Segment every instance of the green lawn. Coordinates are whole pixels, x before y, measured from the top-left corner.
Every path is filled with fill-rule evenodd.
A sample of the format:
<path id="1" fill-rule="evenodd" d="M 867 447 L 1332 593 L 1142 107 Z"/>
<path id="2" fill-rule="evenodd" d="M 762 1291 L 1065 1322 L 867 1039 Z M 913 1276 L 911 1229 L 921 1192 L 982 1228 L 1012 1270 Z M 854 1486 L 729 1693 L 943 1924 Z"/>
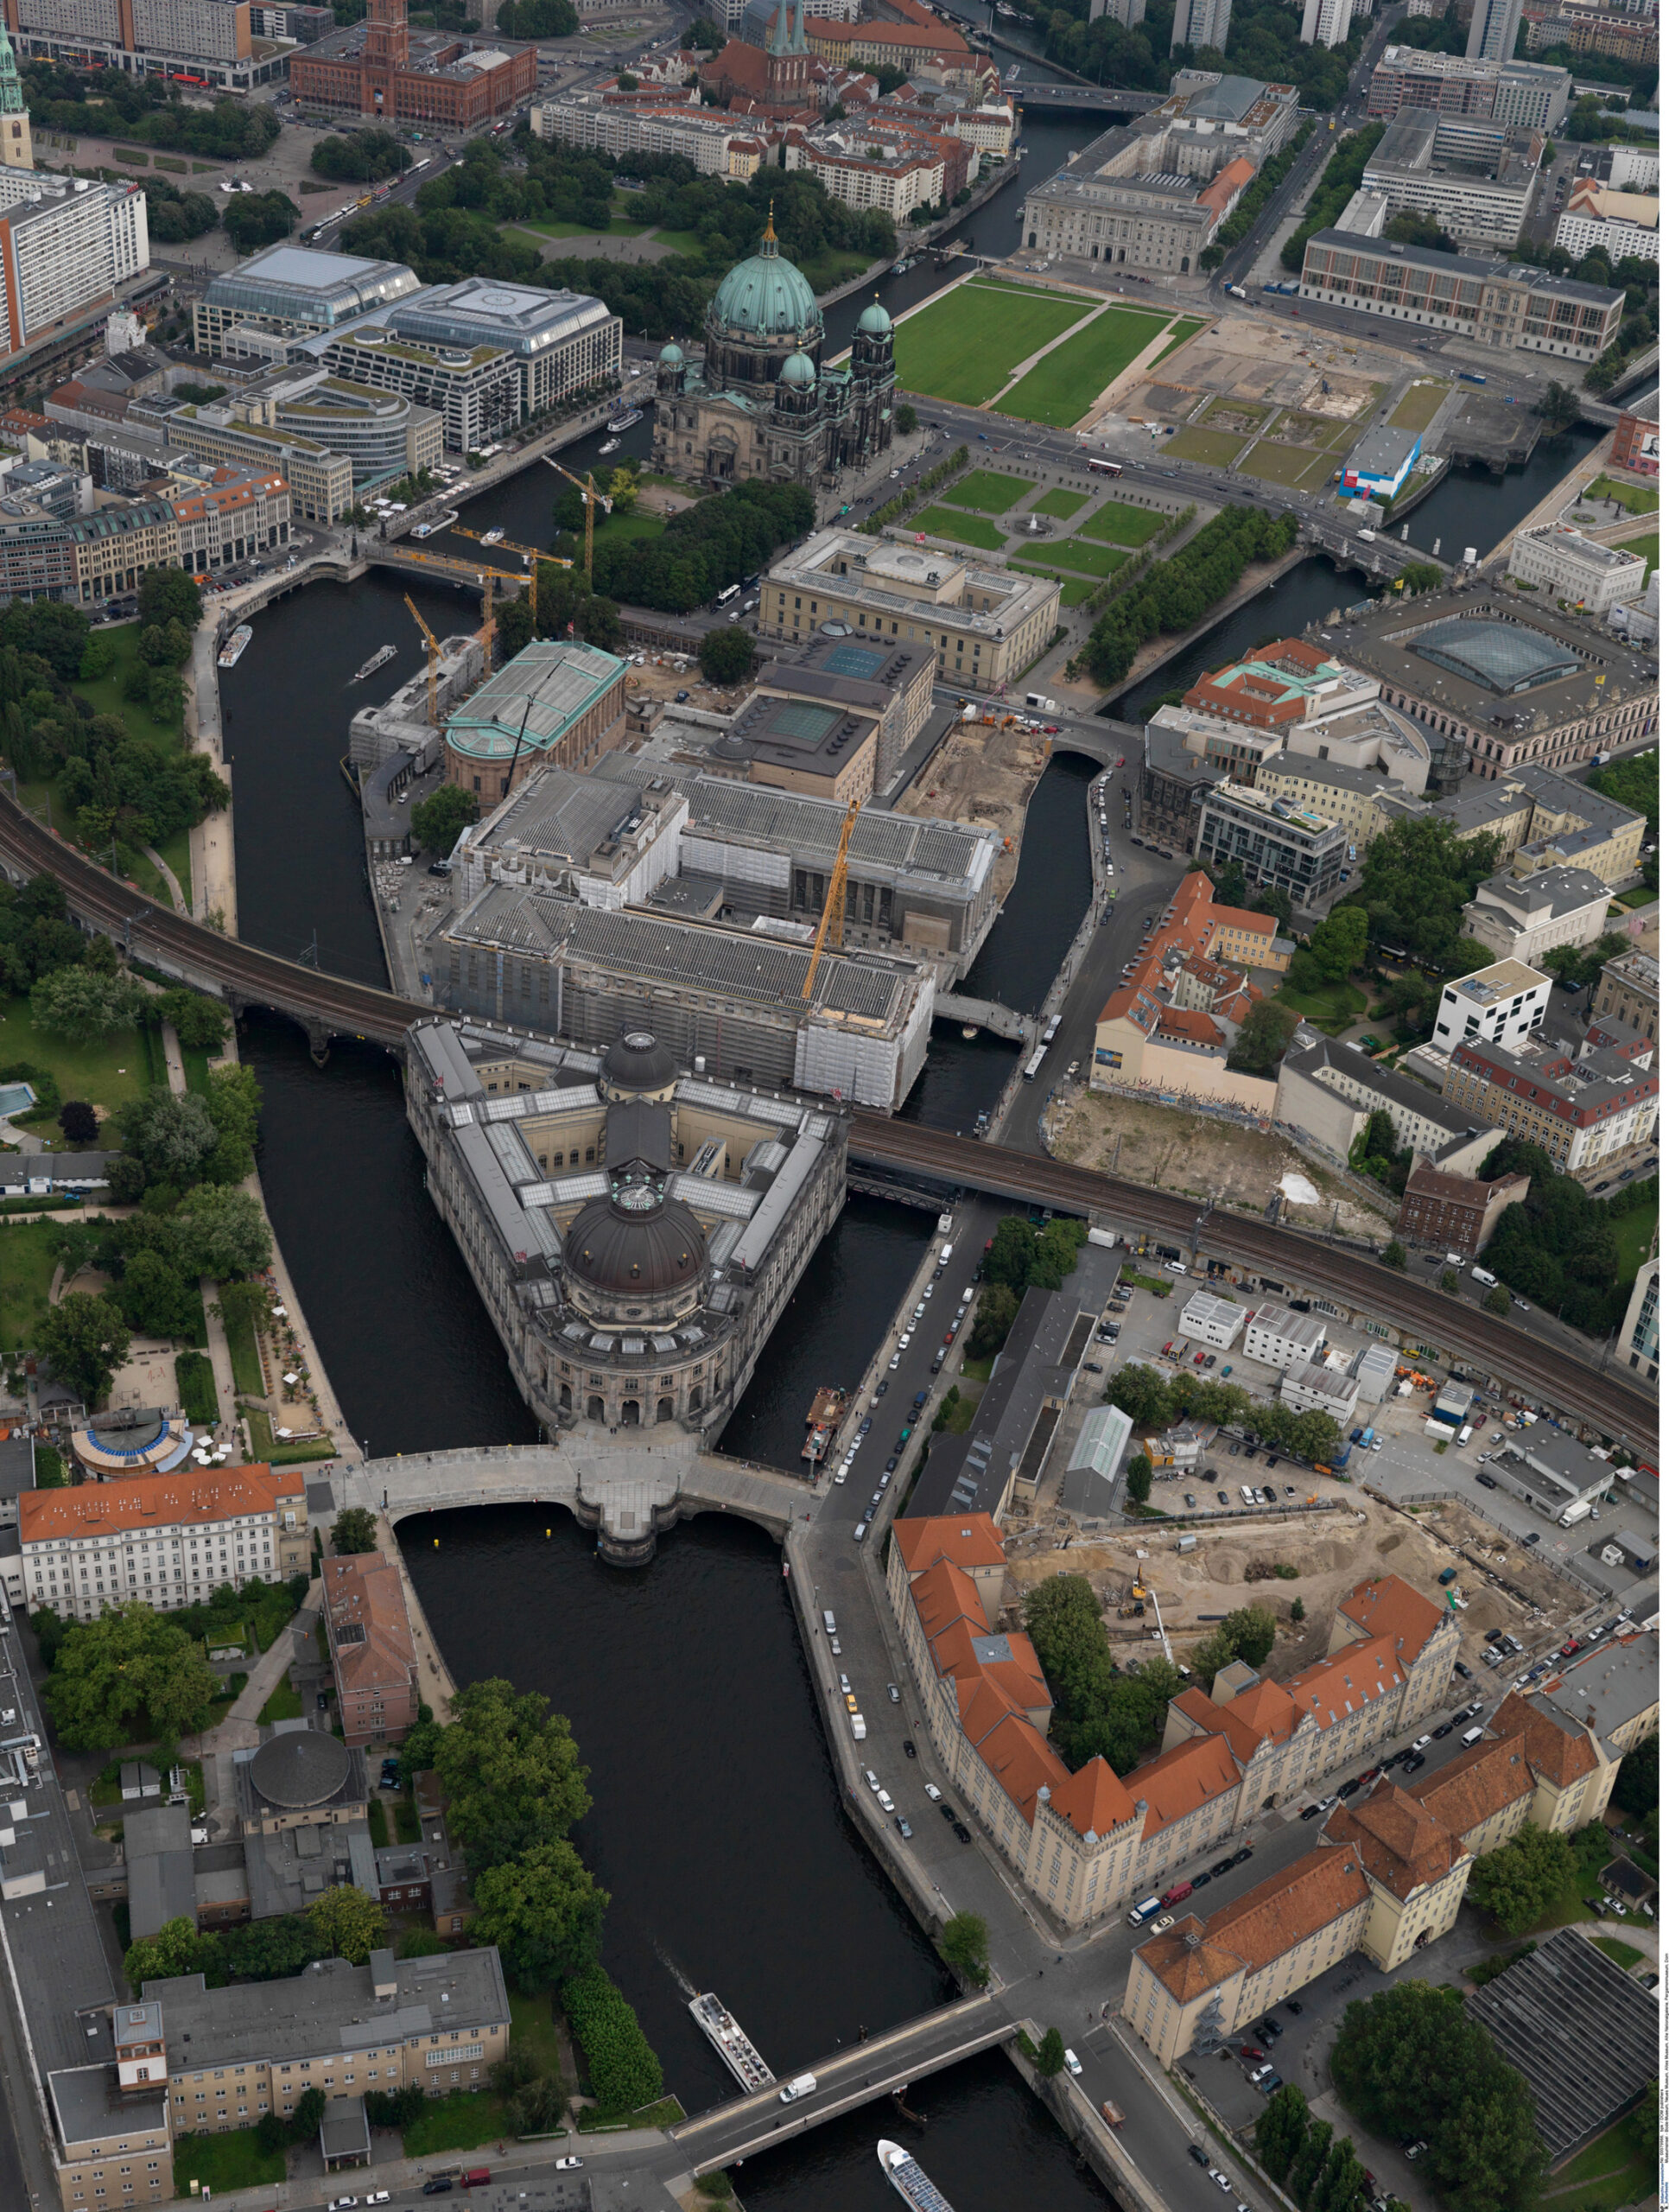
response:
<path id="1" fill-rule="evenodd" d="M 529 219 L 505 226 L 505 230 L 521 229 L 555 238 L 567 238 L 579 237 L 638 237 L 644 234 L 644 226 L 641 221 L 631 221 L 617 216 L 612 218 L 606 230 L 575 222 L 550 219 Z"/>
<path id="2" fill-rule="evenodd" d="M 801 271 L 816 295 L 825 293 L 861 274 L 873 257 L 861 252 L 829 250 L 815 257 L 799 264 Z"/>
<path id="3" fill-rule="evenodd" d="M 22 1060 L 49 1071 L 56 1078 L 65 1100 L 78 1099 L 113 1109 L 148 1089 L 147 1039 L 155 1033 L 130 1028 L 108 1038 L 78 1046 L 35 1027 L 28 999 L 0 995 L 0 1024 L 7 1033 L 0 1041 L 0 1065 Z"/>
<path id="4" fill-rule="evenodd" d="M 511 2036 L 526 2045 L 545 2074 L 561 2079 L 560 2050 L 555 2025 L 552 1999 L 549 1991 L 534 1996 L 518 1991 L 511 1993 Z"/>
<path id="5" fill-rule="evenodd" d="M 1184 345 L 1204 326 L 1203 321 L 1196 320 L 1184 320 L 1176 325 L 1173 332 L 1161 353 L 1156 356 L 1152 366 L 1155 368 L 1164 359 Z"/>
<path id="6" fill-rule="evenodd" d="M 1244 435 L 1189 426 L 1179 431 L 1165 449 L 1170 457 L 1199 462 L 1214 467 L 1229 467 L 1247 441 Z"/>
<path id="7" fill-rule="evenodd" d="M 1654 532 L 1625 542 L 1620 550 L 1645 558 L 1647 563 L 1647 573 L 1648 579 L 1659 564 L 1659 539 L 1658 534 Z"/>
<path id="8" fill-rule="evenodd" d="M 703 252 L 702 243 L 698 232 L 661 229 L 652 233 L 654 242 L 668 248 L 675 254 L 701 257 Z"/>
<path id="9" fill-rule="evenodd" d="M 1062 520 L 1070 519 L 1088 501 L 1088 495 L 1076 494 L 1062 487 L 1055 487 L 1031 504 L 1031 512 Z"/>
<path id="10" fill-rule="evenodd" d="M 289 1674 L 287 1669 L 285 1675 L 263 1706 L 258 1718 L 260 1725 L 270 1726 L 282 1719 L 299 1719 L 303 1716 L 304 1708 L 301 1699 L 292 1687 Z"/>
<path id="11" fill-rule="evenodd" d="M 1163 318 L 1109 308 L 1085 327 L 1040 360 L 1002 400 L 1002 411 L 1055 428 L 1069 427 L 1082 418 L 1102 391 L 1161 334 Z"/>
<path id="12" fill-rule="evenodd" d="M 1097 543 L 1086 537 L 1074 537 L 1056 549 L 1056 557 L 1067 568 L 1101 577 L 1109 575 L 1129 557 L 1128 551 L 1118 546 Z"/>
<path id="13" fill-rule="evenodd" d="M 1104 579 L 1094 576 L 1076 576 L 1064 573 L 1057 566 L 1051 566 L 1048 560 L 1034 557 L 1028 559 L 1018 559 L 1008 564 L 1012 568 L 1031 574 L 1052 577 L 1060 582 L 1062 605 L 1069 607 L 1080 604 L 1101 588 Z"/>
<path id="14" fill-rule="evenodd" d="M 1143 546 L 1162 526 L 1164 518 L 1158 512 L 1114 499 L 1104 504 L 1078 526 L 1078 536 L 1131 548 Z"/>
<path id="15" fill-rule="evenodd" d="M 913 526 L 926 534 L 988 550 L 1001 550 L 1006 542 L 1002 534 L 988 521 L 980 516 L 960 513 L 942 505 L 933 505 L 910 518 Z"/>
<path id="16" fill-rule="evenodd" d="M 124 720 L 134 736 L 145 738 L 172 749 L 182 741 L 182 724 L 180 716 L 160 721 L 145 705 L 124 700 L 120 688 L 128 671 L 137 658 L 139 626 L 131 623 L 100 629 L 92 634 L 105 639 L 114 647 L 117 658 L 111 674 L 94 682 L 74 680 L 70 688 L 88 702 L 95 714 L 111 714 Z"/>
<path id="17" fill-rule="evenodd" d="M 1627 2119 L 1617 2122 L 1550 2176 L 1536 2203 L 1537 2212 L 1615 2212 L 1615 2208 L 1650 2197 L 1656 2177 L 1649 2166 L 1634 2153 L 1627 2138 Z"/>
<path id="18" fill-rule="evenodd" d="M 232 1370 L 235 1391 L 244 1395 L 259 1396 L 264 1395 L 265 1384 L 253 1325 L 246 1320 L 240 1320 L 235 1326 L 227 1325 L 225 1332 Z"/>
<path id="19" fill-rule="evenodd" d="M 276 2185 L 285 2180 L 285 2154 L 264 2152 L 258 2147 L 253 2128 L 226 2133 L 186 2135 L 175 2139 L 174 2160 L 174 2195 L 181 2199 L 194 2195 L 193 2183 L 218 2194 L 239 2189 Z"/>
<path id="20" fill-rule="evenodd" d="M 1608 1226 L 1617 1254 L 1620 1278 L 1632 1278 L 1649 1257 L 1653 1232 L 1657 1225 L 1656 1209 L 1647 1201 L 1609 1219 Z"/>
<path id="21" fill-rule="evenodd" d="M 1637 514 L 1655 513 L 1659 506 L 1657 488 L 1644 482 L 1622 481 L 1602 475 L 1588 486 L 1586 496 L 1590 499 L 1615 500 L 1630 512 Z"/>
<path id="22" fill-rule="evenodd" d="M 1090 303 L 1019 288 L 970 282 L 959 286 L 895 327 L 895 358 L 899 389 L 973 405 L 987 402 L 1008 382 L 1016 365 L 1082 319 Z"/>
<path id="23" fill-rule="evenodd" d="M 1626 1971 L 1631 1971 L 1646 1961 L 1646 1955 L 1611 1936 L 1600 1936 L 1591 1940 L 1594 1947 Z"/>
<path id="24" fill-rule="evenodd" d="M 16 1224 L 0 1221 L 0 1351 L 10 1352 L 31 1347 L 48 1306 L 48 1294 L 56 1263 L 50 1246 L 57 1227 L 50 1218 Z"/>
<path id="25" fill-rule="evenodd" d="M 1332 465 L 1329 457 L 1304 448 L 1279 445 L 1267 441 L 1260 441 L 1241 465 L 1247 474 L 1289 487 L 1313 485 L 1329 471 Z"/>
<path id="26" fill-rule="evenodd" d="M 1424 431 L 1437 414 L 1452 388 L 1447 382 L 1428 382 L 1423 380 L 1412 386 L 1399 402 L 1390 418 L 1391 426 L 1400 429 Z"/>
<path id="27" fill-rule="evenodd" d="M 604 2113 L 591 2107 L 581 2107 L 575 2115 L 575 2125 L 581 2133 L 607 2132 L 627 2127 L 670 2129 L 687 2117 L 676 2096 L 666 2096 L 631 2113 Z"/>
<path id="28" fill-rule="evenodd" d="M 1001 514 L 1015 505 L 1022 493 L 1034 487 L 1035 479 L 1018 477 L 1003 472 L 980 468 L 971 471 L 938 495 L 942 503 L 987 514 Z"/>
<path id="29" fill-rule="evenodd" d="M 492 2094 L 460 2092 L 429 2102 L 416 2121 L 403 2133 L 403 2145 L 407 2158 L 422 2158 L 453 2151 L 470 2150 L 505 2136 L 507 2125 L 502 2101 Z"/>
<path id="30" fill-rule="evenodd" d="M 1361 1016 L 1368 1007 L 1368 996 L 1355 986 L 1347 982 L 1324 985 L 1315 990 L 1301 991 L 1286 982 L 1275 994 L 1276 1002 L 1289 1007 L 1316 1027 L 1333 1035 Z"/>

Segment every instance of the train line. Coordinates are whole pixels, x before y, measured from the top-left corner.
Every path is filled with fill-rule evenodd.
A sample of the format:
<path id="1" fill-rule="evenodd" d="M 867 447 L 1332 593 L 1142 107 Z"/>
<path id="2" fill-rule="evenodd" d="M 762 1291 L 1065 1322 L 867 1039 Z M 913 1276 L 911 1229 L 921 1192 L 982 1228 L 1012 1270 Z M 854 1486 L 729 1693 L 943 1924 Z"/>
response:
<path id="1" fill-rule="evenodd" d="M 265 1006 L 295 1018 L 315 1036 L 352 1035 L 401 1050 L 406 1029 L 434 1009 L 252 947 L 162 907 L 111 874 L 0 794 L 0 863 L 20 875 L 50 874 L 60 883 L 76 918 L 222 991 L 232 1003 Z M 1630 1374 L 1615 1368 L 1602 1372 L 1509 1322 L 1447 1297 L 1433 1287 L 1291 1229 L 1214 1211 L 1201 1238 L 1220 1255 L 1339 1294 L 1354 1305 L 1369 1298 L 1378 1311 L 1465 1353 L 1534 1396 L 1548 1396 L 1605 1432 L 1650 1451 L 1657 1440 L 1658 1403 Z M 850 1152 L 857 1161 L 1032 1203 L 1143 1226 L 1193 1245 L 1202 1211 L 1195 1200 L 1006 1147 L 859 1110 L 854 1113 Z"/>
<path id="2" fill-rule="evenodd" d="M 1658 1434 L 1658 1402 L 1634 1377 L 1615 1366 L 1603 1371 L 1505 1319 L 1488 1315 L 1414 1277 L 1383 1268 L 1365 1254 L 1234 1213 L 1211 1211 L 1203 1224 L 1199 1202 L 1056 1160 L 860 1111 L 854 1115 L 850 1154 L 862 1162 L 1019 1199 L 1157 1230 L 1185 1245 L 1198 1242 L 1211 1253 L 1338 1294 L 1354 1307 L 1366 1306 L 1470 1357 L 1536 1399 L 1550 1399 L 1605 1432 L 1651 1452 Z"/>

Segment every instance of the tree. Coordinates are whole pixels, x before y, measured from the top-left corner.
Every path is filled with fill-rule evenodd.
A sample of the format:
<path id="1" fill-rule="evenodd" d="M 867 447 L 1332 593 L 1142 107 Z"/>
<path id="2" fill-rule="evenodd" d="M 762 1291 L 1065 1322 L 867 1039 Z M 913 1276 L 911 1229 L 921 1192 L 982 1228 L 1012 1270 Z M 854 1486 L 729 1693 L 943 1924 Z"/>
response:
<path id="1" fill-rule="evenodd" d="M 217 1144 L 202 1165 L 203 1180 L 220 1185 L 241 1182 L 253 1171 L 262 1097 L 259 1084 L 252 1069 L 235 1063 L 211 1068 L 208 1074 L 207 1111 L 219 1135 Z"/>
<path id="2" fill-rule="evenodd" d="M 741 683 L 752 671 L 755 657 L 754 639 L 739 623 L 708 630 L 701 639 L 698 658 L 702 672 L 711 683 L 728 686 Z"/>
<path id="3" fill-rule="evenodd" d="M 907 435 L 913 434 L 918 428 L 918 414 L 915 407 L 906 401 L 894 408 L 894 427 L 899 435 Z"/>
<path id="4" fill-rule="evenodd" d="M 1368 930 L 1366 910 L 1351 905 L 1336 907 L 1312 934 L 1308 950 L 1323 982 L 1343 982 L 1361 962 L 1367 951 Z"/>
<path id="5" fill-rule="evenodd" d="M 332 1954 L 357 1965 L 365 1964 L 372 1949 L 382 1944 L 386 1923 L 382 1904 L 352 1885 L 343 1885 L 325 1891 L 308 1908 L 308 1921 L 320 1942 L 328 1944 Z"/>
<path id="6" fill-rule="evenodd" d="M 989 1979 L 989 1939 L 987 1922 L 979 1915 L 968 1910 L 954 1914 L 946 1923 L 940 1937 L 940 1950 L 947 1963 L 974 1986 L 983 1987 Z"/>
<path id="7" fill-rule="evenodd" d="M 198 1294 L 160 1252 L 142 1249 L 128 1263 L 114 1295 L 125 1322 L 136 1332 L 159 1338 L 187 1338 L 195 1335 L 199 1306 Z"/>
<path id="8" fill-rule="evenodd" d="M 1387 1267 L 1400 1270 L 1406 1268 L 1407 1261 L 1406 1249 L 1399 1241 L 1393 1236 L 1382 1249 L 1380 1256 L 1382 1263 Z"/>
<path id="9" fill-rule="evenodd" d="M 1285 2083 L 1266 2101 L 1254 2125 L 1254 2139 L 1260 2163 L 1279 2185 L 1284 2182 L 1309 2126 L 1308 2107 L 1303 2094 L 1294 2083 Z"/>
<path id="10" fill-rule="evenodd" d="M 1134 1427 L 1160 1430 L 1167 1426 L 1171 1418 L 1171 1391 L 1164 1377 L 1151 1366 L 1133 1364 L 1124 1367 L 1113 1377 L 1106 1394 L 1107 1400 L 1130 1416 Z"/>
<path id="11" fill-rule="evenodd" d="M 349 1507 L 339 1514 L 331 1531 L 332 1549 L 338 1556 L 371 1553 L 378 1548 L 375 1516 L 367 1509 Z"/>
<path id="12" fill-rule="evenodd" d="M 1152 1465 L 1148 1454 L 1138 1452 L 1127 1463 L 1126 1472 L 1126 1497 L 1131 1503 L 1139 1506 L 1147 1503 L 1151 1493 L 1152 1479 Z"/>
<path id="13" fill-rule="evenodd" d="M 201 1185 L 184 1193 L 175 1217 L 182 1236 L 182 1259 L 188 1271 L 222 1281 L 232 1277 L 257 1274 L 270 1265 L 272 1255 L 272 1238 L 258 1199 L 241 1189 Z"/>
<path id="14" fill-rule="evenodd" d="M 1659 1738 L 1655 1732 L 1626 1754 L 1620 1765 L 1611 1799 L 1619 1808 L 1640 1818 L 1657 1811 L 1659 1801 Z"/>
<path id="15" fill-rule="evenodd" d="M 1333 2128 L 1329 2122 L 1311 2120 L 1295 2153 L 1287 2179 L 1287 2192 L 1300 2206 L 1308 2202 L 1310 2192 L 1326 2164 L 1332 2145 Z"/>
<path id="16" fill-rule="evenodd" d="M 365 2097 L 365 2114 L 368 2125 L 401 2131 L 413 2125 L 422 2113 L 426 2101 L 422 2083 L 412 2082 L 392 2092 L 366 2091 Z"/>
<path id="17" fill-rule="evenodd" d="M 218 1936 L 200 1934 L 194 1920 L 181 1916 L 163 1923 L 153 1936 L 133 1942 L 124 1955 L 124 1971 L 135 1998 L 140 1997 L 145 1982 L 202 1972 L 211 1986 L 219 1986 L 225 1978 L 219 1971 L 221 1944 Z"/>
<path id="18" fill-rule="evenodd" d="M 67 1101 L 60 1108 L 57 1117 L 60 1130 L 67 1143 L 77 1147 L 86 1147 L 97 1140 L 99 1127 L 98 1117 L 92 1105 L 82 1101 Z"/>
<path id="19" fill-rule="evenodd" d="M 1252 1004 L 1230 1050 L 1227 1065 L 1231 1070 L 1267 1077 L 1279 1065 L 1298 1020 L 1290 1009 L 1276 1004 L 1272 1000 L 1258 1000 Z"/>
<path id="20" fill-rule="evenodd" d="M 1231 1611 L 1219 1625 L 1217 1631 L 1232 1648 L 1236 1657 L 1253 1668 L 1262 1667 L 1276 1641 L 1277 1625 L 1274 1616 L 1266 1605 L 1253 1605 Z"/>
<path id="21" fill-rule="evenodd" d="M 1396 587 L 1409 596 L 1418 595 L 1440 588 L 1444 582 L 1444 571 L 1434 563 L 1413 562 L 1406 564 L 1395 580 Z"/>
<path id="22" fill-rule="evenodd" d="M 289 2120 L 289 2140 L 292 2145 L 306 2144 L 317 2137 L 324 2118 L 327 2101 L 323 2090 L 317 2088 L 309 2088 L 303 2090 L 296 2101 Z"/>
<path id="23" fill-rule="evenodd" d="M 497 1944 L 510 1973 L 524 1991 L 534 1992 L 594 1965 L 608 1894 L 598 1889 L 572 1845 L 563 1839 L 541 1842 L 516 1858 L 485 1869 L 475 1880 L 476 1942 Z"/>
<path id="24" fill-rule="evenodd" d="M 290 233 L 300 217 L 300 208 L 282 191 L 271 190 L 265 193 L 239 194 L 232 199 L 222 217 L 225 231 L 239 257 L 247 256 L 261 247 L 278 242 Z"/>
<path id="25" fill-rule="evenodd" d="M 35 1330 L 35 1349 L 48 1359 L 55 1376 L 90 1406 L 96 1404 L 108 1389 L 116 1370 L 126 1359 L 131 1334 L 115 1303 L 105 1296 L 71 1292 L 49 1309 Z"/>
<path id="26" fill-rule="evenodd" d="M 1484 1310 L 1494 1315 L 1504 1316 L 1511 1311 L 1511 1296 L 1505 1284 L 1497 1283 L 1489 1290 L 1482 1302 Z"/>
<path id="27" fill-rule="evenodd" d="M 968 1352 L 978 1359 L 995 1355 L 1006 1340 L 1019 1309 L 1019 1296 L 1012 1289 L 1002 1284 L 987 1284 L 981 1291 L 968 1341 Z"/>
<path id="28" fill-rule="evenodd" d="M 136 1025 L 146 1010 L 147 995 L 139 985 L 123 975 L 103 975 L 86 966 L 74 965 L 59 969 L 36 984 L 30 995 L 31 1016 L 36 1027 L 80 1046 Z"/>
<path id="29" fill-rule="evenodd" d="M 1301 1598 L 1295 1597 L 1291 1601 L 1289 1611 L 1290 1620 L 1295 1624 L 1301 1622 L 1305 1617 L 1304 1603 Z"/>
<path id="30" fill-rule="evenodd" d="M 660 2063 L 644 2036 L 632 2008 L 599 1964 L 567 1980 L 561 1986 L 561 1999 L 573 2032 L 585 2056 L 592 2090 L 602 2111 L 610 2114 L 633 2112 L 661 2096 L 663 2079 Z"/>
<path id="31" fill-rule="evenodd" d="M 124 1149 L 142 1164 L 149 1179 L 179 1187 L 195 1182 L 218 1141 L 218 1132 L 206 1101 L 194 1092 L 175 1093 L 157 1088 L 124 1103 L 113 1119 Z"/>
<path id="32" fill-rule="evenodd" d="M 1554 430 L 1565 429 L 1576 420 L 1581 410 L 1582 401 L 1579 393 L 1554 379 L 1550 382 L 1541 400 L 1537 403 L 1536 410 Z"/>
<path id="33" fill-rule="evenodd" d="M 149 1718 L 154 1730 L 177 1735 L 200 1724 L 219 1685 L 206 1659 L 181 1626 L 142 1601 L 114 1605 L 94 1620 L 72 1623 L 66 1628 L 45 1695 L 60 1740 L 71 1750 L 104 1751 L 133 1740 L 136 1726 Z"/>
<path id="34" fill-rule="evenodd" d="M 174 1024 L 182 1046 L 215 1052 L 224 1044 L 230 1026 L 226 1009 L 216 1000 L 201 992 L 178 987 L 162 992 L 155 1003 L 162 1019 Z"/>
<path id="35" fill-rule="evenodd" d="M 1038 2049 L 1036 2069 L 1042 2077 L 1048 2079 L 1058 2076 L 1064 2069 L 1064 2044 L 1063 2037 L 1058 2028 L 1051 2026 L 1048 2029 Z"/>
<path id="36" fill-rule="evenodd" d="M 412 156 L 388 129 L 356 131 L 348 137 L 329 136 L 320 140 L 312 149 L 308 164 L 316 175 L 333 181 L 374 181 L 398 174 L 410 165 Z"/>
<path id="37" fill-rule="evenodd" d="M 547 1698 L 537 1693 L 518 1694 L 509 1682 L 493 1678 L 467 1686 L 454 1699 L 452 1720 L 441 1732 L 434 1762 L 450 1802 L 447 1823 L 454 1840 L 463 1850 L 473 1872 L 505 1861 L 547 1841 L 559 1840 L 590 1807 L 585 1775 L 566 1717 L 550 1713 Z"/>
<path id="38" fill-rule="evenodd" d="M 409 1787 L 415 1776 L 434 1766 L 442 1732 L 441 1726 L 436 1722 L 431 1707 L 420 1702 L 417 1722 L 408 1732 L 400 1751 L 400 1771 L 403 1786 Z"/>
<path id="39" fill-rule="evenodd" d="M 1452 1295 L 1458 1294 L 1459 1283 L 1456 1272 L 1453 1268 L 1444 1268 L 1438 1277 L 1438 1287 L 1444 1291 Z"/>
<path id="40" fill-rule="evenodd" d="M 1527 1932 L 1547 1911 L 1576 1873 L 1576 1862 L 1568 1840 L 1558 1832 L 1526 1826 L 1505 1845 L 1479 1858 L 1472 1870 L 1469 1885 L 1469 1898 L 1491 1915 L 1505 1934 L 1515 1936 Z"/>
<path id="41" fill-rule="evenodd" d="M 411 833 L 422 849 L 444 856 L 451 855 L 461 830 L 479 819 L 479 802 L 474 795 L 451 783 L 444 784 L 411 810 Z"/>
<path id="42" fill-rule="evenodd" d="M 202 601 L 200 588 L 187 572 L 175 567 L 150 567 L 141 573 L 138 592 L 138 614 L 142 627 L 178 620 L 187 632 L 194 630 L 201 619 Z"/>

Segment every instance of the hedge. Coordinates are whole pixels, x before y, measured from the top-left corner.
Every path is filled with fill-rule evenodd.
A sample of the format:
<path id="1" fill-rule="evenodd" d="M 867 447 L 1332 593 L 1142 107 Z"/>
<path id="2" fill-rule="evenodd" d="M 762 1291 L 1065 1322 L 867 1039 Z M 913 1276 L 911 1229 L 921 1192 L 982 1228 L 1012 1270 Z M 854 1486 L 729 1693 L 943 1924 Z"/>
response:
<path id="1" fill-rule="evenodd" d="M 585 2056 L 592 2090 L 601 2110 L 626 2114 L 657 2100 L 663 2092 L 663 2068 L 641 2028 L 633 2009 L 600 1964 L 562 1981 L 561 1999 L 571 2029 Z"/>

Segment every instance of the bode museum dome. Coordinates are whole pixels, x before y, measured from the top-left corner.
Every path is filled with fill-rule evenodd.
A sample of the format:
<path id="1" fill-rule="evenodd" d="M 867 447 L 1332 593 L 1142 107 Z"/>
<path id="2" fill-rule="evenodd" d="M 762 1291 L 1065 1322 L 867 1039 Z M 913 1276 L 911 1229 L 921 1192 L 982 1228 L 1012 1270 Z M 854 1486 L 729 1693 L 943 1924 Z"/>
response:
<path id="1" fill-rule="evenodd" d="M 719 286 L 704 318 L 704 358 L 698 368 L 676 342 L 663 349 L 657 372 L 654 467 L 711 488 L 749 479 L 814 486 L 832 484 L 841 469 L 859 466 L 891 448 L 894 378 L 892 320 L 877 302 L 863 313 L 847 360 L 839 368 L 825 366 L 823 316 L 806 277 L 783 254 L 770 219 L 756 253 L 731 270 Z"/>

